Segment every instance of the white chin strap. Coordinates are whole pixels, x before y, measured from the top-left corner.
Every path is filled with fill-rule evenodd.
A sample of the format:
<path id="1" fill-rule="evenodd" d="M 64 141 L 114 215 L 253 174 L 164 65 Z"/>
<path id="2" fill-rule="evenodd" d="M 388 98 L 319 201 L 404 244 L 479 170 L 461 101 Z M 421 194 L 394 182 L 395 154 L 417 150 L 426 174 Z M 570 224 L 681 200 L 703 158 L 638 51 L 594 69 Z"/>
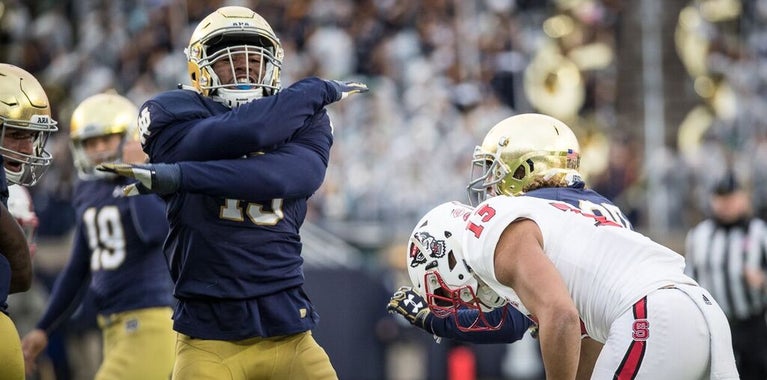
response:
<path id="1" fill-rule="evenodd" d="M 235 108 L 252 101 L 263 97 L 263 88 L 259 87 L 254 89 L 241 90 L 221 88 L 217 89 L 217 95 L 212 97 L 216 101 L 230 108 Z"/>

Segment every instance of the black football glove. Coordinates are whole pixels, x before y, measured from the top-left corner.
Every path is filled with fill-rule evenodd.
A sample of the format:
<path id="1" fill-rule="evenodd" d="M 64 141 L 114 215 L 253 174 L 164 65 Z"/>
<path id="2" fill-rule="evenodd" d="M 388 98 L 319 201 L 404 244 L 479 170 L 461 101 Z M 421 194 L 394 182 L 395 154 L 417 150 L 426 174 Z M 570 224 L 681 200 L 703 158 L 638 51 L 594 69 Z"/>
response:
<path id="1" fill-rule="evenodd" d="M 178 164 L 165 164 L 159 163 L 157 164 L 102 164 L 96 167 L 97 170 L 118 174 L 116 175 L 137 179 L 139 182 L 125 186 L 122 190 L 126 196 L 131 196 L 154 193 L 164 195 L 176 192 L 180 186 L 181 172 Z"/>
<path id="2" fill-rule="evenodd" d="M 431 333 L 428 327 L 432 318 L 434 317 L 431 313 L 425 300 L 409 286 L 402 286 L 393 294 L 387 306 L 387 311 L 391 314 L 399 314 L 406 318 L 412 325 L 423 329 Z"/>
<path id="3" fill-rule="evenodd" d="M 326 81 L 337 90 L 338 94 L 337 98 L 335 100 L 336 102 L 344 99 L 352 94 L 368 92 L 369 90 L 367 85 L 361 82 L 349 81 L 330 80 Z"/>

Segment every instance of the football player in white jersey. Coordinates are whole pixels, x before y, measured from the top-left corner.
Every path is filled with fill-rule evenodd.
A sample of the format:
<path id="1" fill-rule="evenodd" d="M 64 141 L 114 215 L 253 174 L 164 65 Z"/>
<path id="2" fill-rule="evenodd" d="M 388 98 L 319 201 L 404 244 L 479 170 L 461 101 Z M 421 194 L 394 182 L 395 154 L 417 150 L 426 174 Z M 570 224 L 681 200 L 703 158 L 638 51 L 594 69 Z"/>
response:
<path id="1" fill-rule="evenodd" d="M 708 292 L 683 273 L 685 263 L 682 256 L 643 235 L 620 226 L 607 218 L 584 211 L 564 202 L 521 196 L 517 197 L 497 196 L 482 202 L 475 208 L 455 202 L 444 203 L 431 210 L 419 221 L 411 236 L 410 258 L 421 257 L 411 275 L 422 275 L 424 292 L 431 311 L 436 314 L 457 316 L 459 310 L 476 309 L 478 323 L 464 326 L 465 330 L 486 329 L 481 323 L 486 312 L 496 308 L 500 297 L 537 321 L 541 348 L 547 379 L 570 379 L 576 376 L 580 351 L 580 324 L 592 339 L 604 344 L 593 370 L 592 379 L 738 379 L 731 342 L 730 330 L 725 315 Z M 441 270 L 464 265 L 471 276 L 442 275 Z"/>
<path id="2" fill-rule="evenodd" d="M 497 195 L 517 196 L 522 195 L 565 202 L 573 206 L 608 219 L 629 229 L 633 228 L 627 216 L 613 203 L 598 193 L 588 188 L 579 172 L 580 156 L 580 145 L 573 131 L 563 122 L 550 116 L 536 113 L 527 113 L 512 116 L 500 121 L 489 130 L 480 145 L 476 146 L 473 156 L 471 178 L 468 186 L 469 200 L 473 205 Z M 428 308 L 415 308 L 422 300 L 422 291 L 419 287 L 420 279 L 411 277 L 416 288 L 402 287 L 393 295 L 387 308 L 405 317 L 414 325 L 438 336 L 475 343 L 511 343 L 521 339 L 528 329 L 535 331 L 535 324 L 511 306 L 486 314 L 483 323 L 498 326 L 496 330 L 482 332 L 462 331 L 462 325 L 476 322 L 476 311 L 464 310 L 459 319 L 434 318 Z M 596 341 L 586 338 L 581 341 L 582 349 L 579 378 L 588 378 L 602 345 Z M 466 276 L 459 266 L 450 268 L 456 276 Z M 411 256 L 408 262 L 411 268 L 417 264 Z M 499 325 L 500 318 L 504 313 L 509 317 Z"/>

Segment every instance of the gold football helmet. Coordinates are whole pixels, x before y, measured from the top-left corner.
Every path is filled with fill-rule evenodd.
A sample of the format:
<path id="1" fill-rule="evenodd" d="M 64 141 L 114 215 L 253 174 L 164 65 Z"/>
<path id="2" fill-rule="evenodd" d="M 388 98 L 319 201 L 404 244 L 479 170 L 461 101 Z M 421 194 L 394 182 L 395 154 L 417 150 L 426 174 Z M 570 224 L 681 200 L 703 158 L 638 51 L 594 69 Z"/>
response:
<path id="1" fill-rule="evenodd" d="M 95 170 L 95 166 L 101 163 L 109 163 L 122 162 L 122 147 L 125 141 L 138 139 L 137 121 L 138 117 L 138 108 L 129 99 L 114 93 L 102 93 L 86 98 L 76 107 L 72 114 L 70 126 L 70 145 L 73 157 L 74 165 L 78 171 L 80 178 L 86 179 L 110 177 L 114 174 Z M 101 157 L 96 161 L 85 152 L 83 142 L 90 138 L 105 136 L 119 133 L 122 137 L 121 143 L 115 151 L 107 152 L 107 156 Z"/>
<path id="2" fill-rule="evenodd" d="M 533 188 L 542 181 L 559 180 L 561 184 L 574 181 L 579 175 L 580 147 L 576 136 L 566 124 L 555 118 L 541 114 L 530 113 L 512 116 L 498 123 L 488 132 L 481 145 L 476 147 L 473 156 L 470 184 L 467 188 L 470 202 L 475 205 L 492 196 L 503 195 L 517 196 Z"/>
<path id="3" fill-rule="evenodd" d="M 236 6 L 226 6 L 218 9 L 206 17 L 198 24 L 191 37 L 189 45 L 185 50 L 188 63 L 188 70 L 194 88 L 205 96 L 209 96 L 230 107 L 235 107 L 261 97 L 272 95 L 280 90 L 280 73 L 284 52 L 281 44 L 271 27 L 263 17 L 248 8 Z M 236 83 L 222 83 L 212 67 L 218 60 L 228 63 Z M 258 67 L 247 67 L 246 72 L 237 71 L 234 64 L 236 57 L 244 57 L 246 62 L 255 62 L 254 57 L 260 57 Z"/>
<path id="4" fill-rule="evenodd" d="M 2 127 L 0 138 L 0 150 L 5 161 L 4 169 L 9 183 L 31 186 L 38 182 L 52 162 L 52 155 L 44 148 L 50 134 L 58 130 L 57 123 L 52 116 L 50 103 L 43 88 L 36 78 L 26 71 L 14 65 L 0 63 L 0 120 Z M 13 142 L 24 139 L 31 139 L 32 143 L 29 149 Z"/>

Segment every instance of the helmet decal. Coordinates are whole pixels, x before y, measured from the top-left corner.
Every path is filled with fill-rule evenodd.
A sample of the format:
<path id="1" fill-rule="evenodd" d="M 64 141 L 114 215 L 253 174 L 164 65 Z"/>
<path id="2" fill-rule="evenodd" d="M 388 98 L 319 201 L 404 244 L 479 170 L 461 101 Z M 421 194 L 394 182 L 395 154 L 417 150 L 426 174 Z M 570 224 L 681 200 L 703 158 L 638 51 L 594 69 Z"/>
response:
<path id="1" fill-rule="evenodd" d="M 416 267 L 426 263 L 426 258 L 420 248 L 416 244 L 411 242 L 409 246 L 410 267 Z"/>
<path id="2" fill-rule="evenodd" d="M 420 244 L 410 243 L 410 257 L 411 261 L 409 265 L 414 266 L 421 265 L 426 263 L 427 259 L 423 251 L 419 247 L 419 245 L 427 249 L 427 253 L 430 258 L 442 258 L 445 254 L 447 250 L 447 243 L 443 240 L 439 240 L 427 232 L 417 232 L 413 235 L 413 239 Z M 450 233 L 447 231 L 448 237 Z"/>

